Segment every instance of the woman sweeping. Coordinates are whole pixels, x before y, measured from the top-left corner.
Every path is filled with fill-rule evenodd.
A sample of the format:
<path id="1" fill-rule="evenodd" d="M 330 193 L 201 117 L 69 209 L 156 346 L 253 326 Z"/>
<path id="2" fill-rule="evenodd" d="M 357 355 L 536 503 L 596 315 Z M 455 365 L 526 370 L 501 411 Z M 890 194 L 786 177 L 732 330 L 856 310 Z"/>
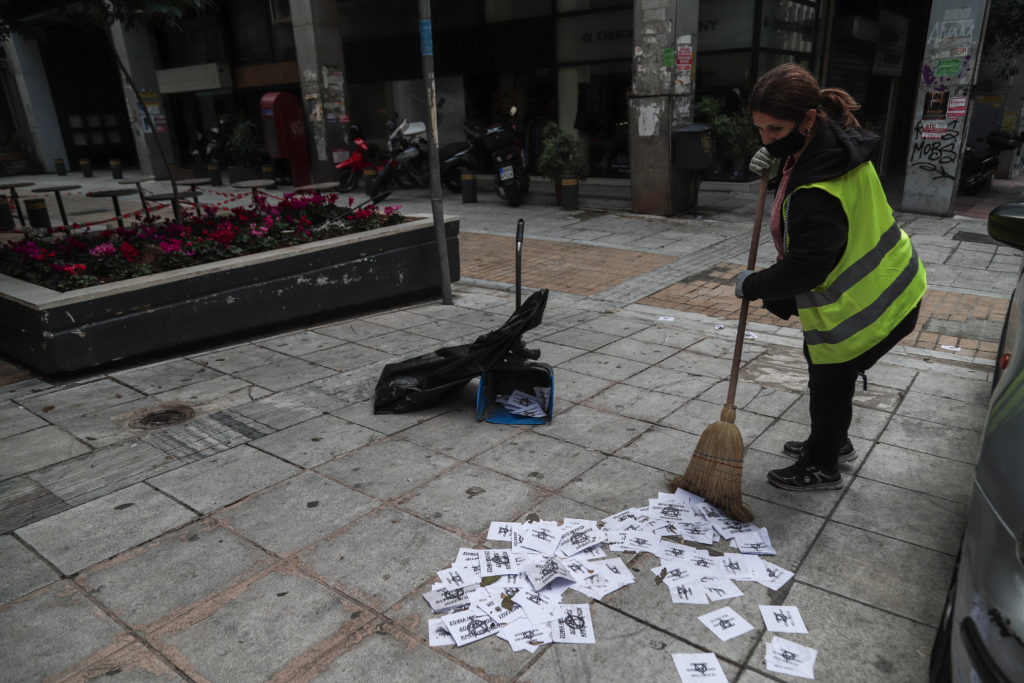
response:
<path id="1" fill-rule="evenodd" d="M 808 363 L 811 429 L 807 440 L 786 442 L 783 450 L 798 457 L 796 464 L 767 473 L 771 484 L 789 490 L 836 489 L 843 486 L 838 463 L 854 459 L 854 451 L 847 433 L 852 417 L 852 404 L 857 378 L 914 329 L 926 285 L 925 270 L 908 236 L 897 224 L 870 159 L 879 138 L 862 130 L 852 112 L 860 107 L 846 91 L 833 88 L 821 89 L 812 74 L 797 64 L 783 64 L 761 76 L 750 95 L 749 108 L 764 145 L 749 164 L 752 171 L 779 177 L 770 225 L 778 256 L 775 264 L 759 272 L 742 271 L 736 282 L 736 296 L 763 300 L 767 309 L 784 320 L 798 313 L 804 337 L 803 351 Z"/>

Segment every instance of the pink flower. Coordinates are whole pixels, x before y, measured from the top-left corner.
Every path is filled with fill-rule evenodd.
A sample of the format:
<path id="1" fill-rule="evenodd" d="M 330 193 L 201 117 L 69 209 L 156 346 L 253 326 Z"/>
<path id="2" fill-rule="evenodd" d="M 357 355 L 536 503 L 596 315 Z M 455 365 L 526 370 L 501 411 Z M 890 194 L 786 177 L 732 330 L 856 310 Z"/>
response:
<path id="1" fill-rule="evenodd" d="M 95 246 L 90 249 L 89 252 L 92 256 L 100 257 L 111 256 L 116 255 L 117 251 L 112 242 L 106 242 Z"/>
<path id="2" fill-rule="evenodd" d="M 162 241 L 158 243 L 159 248 L 165 253 L 179 252 L 182 248 L 182 244 L 181 240 L 173 238 L 169 238 L 165 241 Z"/>

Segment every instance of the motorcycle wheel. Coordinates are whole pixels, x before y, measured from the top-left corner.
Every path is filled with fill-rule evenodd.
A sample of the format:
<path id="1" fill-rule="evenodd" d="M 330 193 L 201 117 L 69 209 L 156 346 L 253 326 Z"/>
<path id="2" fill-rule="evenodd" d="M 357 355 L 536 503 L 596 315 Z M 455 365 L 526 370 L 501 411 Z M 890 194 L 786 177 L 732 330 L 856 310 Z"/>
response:
<path id="1" fill-rule="evenodd" d="M 411 174 L 403 168 L 401 168 L 397 171 L 395 180 L 398 186 L 405 189 L 412 189 L 419 186 L 419 184 Z"/>
<path id="2" fill-rule="evenodd" d="M 348 166 L 337 170 L 336 172 L 335 179 L 339 184 L 342 191 L 349 192 L 357 187 L 361 174 L 352 167 Z"/>
<path id="3" fill-rule="evenodd" d="M 452 168 L 445 171 L 442 178 L 442 182 L 445 188 L 454 193 L 462 193 L 461 169 L 457 168 Z"/>
<path id="4" fill-rule="evenodd" d="M 380 173 L 369 189 L 368 194 L 374 202 L 379 202 L 386 198 L 393 190 L 396 183 L 396 173 L 394 169 L 386 166 Z"/>
<path id="5" fill-rule="evenodd" d="M 505 197 L 510 207 L 517 207 L 521 205 L 522 201 L 519 184 L 514 182 L 504 186 L 505 193 Z"/>

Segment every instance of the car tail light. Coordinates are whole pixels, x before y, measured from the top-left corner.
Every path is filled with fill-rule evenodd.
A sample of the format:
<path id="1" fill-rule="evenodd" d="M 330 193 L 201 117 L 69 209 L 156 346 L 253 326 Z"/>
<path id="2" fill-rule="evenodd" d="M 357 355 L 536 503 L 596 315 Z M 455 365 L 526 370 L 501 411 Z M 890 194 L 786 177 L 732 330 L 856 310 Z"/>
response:
<path id="1" fill-rule="evenodd" d="M 1006 352 L 1002 355 L 999 362 L 1000 369 L 1005 370 L 1010 363 L 1011 357 L 1011 353 Z"/>

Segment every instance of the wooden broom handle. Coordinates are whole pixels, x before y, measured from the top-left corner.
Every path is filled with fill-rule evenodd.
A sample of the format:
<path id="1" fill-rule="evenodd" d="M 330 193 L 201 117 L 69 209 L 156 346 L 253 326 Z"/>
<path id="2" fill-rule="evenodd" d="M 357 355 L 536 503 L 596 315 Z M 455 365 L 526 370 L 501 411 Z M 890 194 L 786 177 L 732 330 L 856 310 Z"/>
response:
<path id="1" fill-rule="evenodd" d="M 738 376 L 740 365 L 749 303 L 749 299 L 743 298 L 741 304 L 726 401 L 726 405 L 734 407 Z M 759 189 L 755 215 L 746 270 L 754 270 L 759 242 L 768 182 L 768 175 L 767 171 L 762 175 Z"/>

